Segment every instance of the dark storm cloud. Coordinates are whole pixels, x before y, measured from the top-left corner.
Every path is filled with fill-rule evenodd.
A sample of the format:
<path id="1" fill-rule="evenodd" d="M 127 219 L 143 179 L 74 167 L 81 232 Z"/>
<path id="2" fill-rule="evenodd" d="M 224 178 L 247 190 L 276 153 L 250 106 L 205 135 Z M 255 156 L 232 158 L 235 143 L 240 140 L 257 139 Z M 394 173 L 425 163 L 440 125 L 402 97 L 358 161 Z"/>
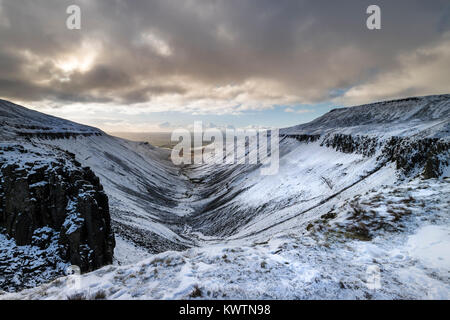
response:
<path id="1" fill-rule="evenodd" d="M 449 1 L 376 1 L 382 9 L 382 31 L 370 31 L 365 27 L 366 9 L 373 1 L 358 0 L 348 1 L 198 0 L 182 1 L 176 0 L 126 1 L 122 0 L 76 1 L 3 0 L 0 4 L 0 96 L 25 101 L 55 100 L 59 102 L 111 102 L 130 104 L 150 101 L 156 97 L 176 95 L 189 101 L 196 99 L 226 100 L 230 99 L 275 101 L 310 102 L 326 101 L 335 97 L 336 93 L 367 84 L 377 86 L 377 78 L 392 70 L 404 71 L 399 56 L 448 41 Z M 82 10 L 82 30 L 69 30 L 65 27 L 66 9 L 69 4 L 78 4 Z M 403 88 L 392 94 L 399 94 L 412 88 Z M 233 89 L 214 90 L 232 85 Z"/>

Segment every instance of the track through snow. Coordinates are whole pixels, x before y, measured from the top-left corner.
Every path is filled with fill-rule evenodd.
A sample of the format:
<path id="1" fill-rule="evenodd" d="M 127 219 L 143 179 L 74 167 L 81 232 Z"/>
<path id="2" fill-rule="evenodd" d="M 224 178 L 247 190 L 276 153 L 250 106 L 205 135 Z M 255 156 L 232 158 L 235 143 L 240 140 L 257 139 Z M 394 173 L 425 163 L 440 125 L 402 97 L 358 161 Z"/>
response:
<path id="1" fill-rule="evenodd" d="M 18 120 L 15 110 L 10 104 L 0 116 L 0 120 L 8 125 L 8 130 L 0 130 L 0 136 L 5 140 L 11 139 L 11 132 L 26 132 L 23 143 L 48 149 L 59 148 L 75 153 L 77 160 L 89 167 L 99 176 L 109 198 L 113 224 L 116 234 L 115 264 L 82 276 L 79 288 L 70 286 L 71 278 L 61 278 L 43 286 L 13 294 L 0 295 L 0 299 L 65 299 L 69 298 L 146 299 L 232 298 L 319 299 L 450 299 L 450 290 L 448 257 L 450 250 L 449 227 L 450 187 L 449 152 L 450 94 L 381 103 L 365 106 L 335 110 L 308 124 L 281 130 L 279 174 L 272 176 L 261 176 L 258 165 L 193 165 L 180 168 L 173 165 L 169 159 L 170 151 L 109 136 L 96 129 L 82 126 L 20 109 L 20 118 L 29 118 L 39 124 L 51 121 L 51 133 L 35 127 L 22 128 L 18 124 L 32 120 Z M 424 167 L 432 167 L 439 162 L 439 175 L 433 179 L 423 179 Z M 370 270 L 380 270 L 381 286 L 374 289 L 368 286 L 371 275 Z"/>

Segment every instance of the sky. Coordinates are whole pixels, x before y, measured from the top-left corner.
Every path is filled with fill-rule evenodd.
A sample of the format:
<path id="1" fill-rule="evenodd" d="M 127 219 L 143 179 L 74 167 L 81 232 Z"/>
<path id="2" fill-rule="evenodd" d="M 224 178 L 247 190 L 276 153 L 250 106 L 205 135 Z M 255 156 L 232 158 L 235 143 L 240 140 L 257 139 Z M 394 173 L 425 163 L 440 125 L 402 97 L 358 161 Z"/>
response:
<path id="1" fill-rule="evenodd" d="M 450 2 L 446 0 L 417 1 L 413 0 L 380 1 L 350 0 L 332 1 L 270 0 L 55 0 L 0 0 L 0 97 L 39 111 L 97 127 L 110 132 L 127 131 L 134 132 L 167 131 L 193 125 L 194 121 L 202 121 L 210 127 L 286 127 L 310 121 L 336 107 L 351 106 L 383 100 L 450 92 Z M 381 9 L 381 30 L 370 30 L 366 27 L 367 7 L 376 3 Z M 81 30 L 71 30 L 66 27 L 67 9 L 72 4 L 81 8 Z"/>

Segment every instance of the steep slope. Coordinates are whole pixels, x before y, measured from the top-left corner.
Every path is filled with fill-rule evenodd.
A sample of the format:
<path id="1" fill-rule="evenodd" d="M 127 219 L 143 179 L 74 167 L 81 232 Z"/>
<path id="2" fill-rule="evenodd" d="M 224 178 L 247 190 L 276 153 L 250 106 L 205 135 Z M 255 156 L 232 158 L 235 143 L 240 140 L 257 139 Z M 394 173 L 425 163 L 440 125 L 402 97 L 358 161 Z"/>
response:
<path id="1" fill-rule="evenodd" d="M 204 235 L 220 238 L 226 236 L 227 240 L 266 235 L 284 231 L 294 226 L 307 225 L 309 221 L 329 211 L 340 201 L 351 198 L 377 188 L 417 178 L 444 178 L 449 176 L 450 153 L 450 136 L 448 130 L 450 123 L 450 94 L 382 103 L 333 111 L 308 124 L 281 130 L 280 153 L 280 170 L 275 176 L 260 176 L 259 166 L 251 165 L 212 165 L 192 166 L 185 174 L 197 184 L 192 196 L 192 205 L 195 211 L 189 218 L 189 224 L 193 231 L 199 231 Z M 360 120 L 363 125 L 356 125 Z"/>
<path id="2" fill-rule="evenodd" d="M 114 246 L 114 235 L 111 230 L 108 199 L 98 178 L 89 168 L 83 168 L 73 159 L 73 155 L 55 148 L 48 152 L 39 147 L 27 145 L 1 142 L 0 148 L 0 288 L 7 290 L 15 290 L 34 286 L 66 274 L 66 269 L 71 265 L 76 265 L 84 272 L 91 271 L 112 263 Z"/>
<path id="3" fill-rule="evenodd" d="M 351 218 L 355 210 L 344 210 L 335 217 L 327 216 L 328 223 L 321 222 L 308 232 L 299 226 L 277 235 L 267 236 L 264 241 L 238 241 L 213 243 L 181 252 L 165 252 L 128 266 L 109 266 L 75 279 L 71 277 L 59 279 L 51 283 L 15 294 L 0 296 L 0 299 L 210 299 L 449 299 L 450 294 L 448 249 L 450 245 L 448 208 L 450 199 L 442 200 L 442 194 L 450 193 L 450 183 L 443 184 L 438 181 L 416 181 L 400 186 L 385 187 L 355 199 L 378 212 L 365 222 L 386 223 L 371 241 L 364 241 L 353 231 L 340 232 L 358 222 Z M 394 220 L 401 211 L 404 216 L 400 221 Z M 323 231 L 316 229 L 322 223 L 324 227 Z"/>
<path id="4" fill-rule="evenodd" d="M 4 100 L 0 100 L 0 139 L 4 140 L 15 139 L 19 136 L 25 137 L 30 136 L 38 136 L 50 138 L 62 138 L 72 136 L 77 136 L 100 135 L 102 132 L 96 128 L 80 125 L 70 121 L 58 118 L 37 112 L 12 103 Z"/>
<path id="5" fill-rule="evenodd" d="M 114 229 L 118 235 L 117 260 L 122 263 L 144 261 L 133 266 L 105 268 L 95 273 L 86 275 L 80 291 L 85 298 L 92 297 L 89 288 L 93 284 L 109 298 L 189 298 L 193 292 L 201 291 L 203 297 L 259 298 L 445 298 L 450 296 L 450 287 L 445 277 L 447 271 L 442 247 L 448 246 L 448 197 L 449 171 L 449 156 L 450 94 L 385 102 L 357 107 L 334 110 L 311 123 L 281 130 L 279 173 L 273 176 L 260 176 L 260 165 L 197 165 L 176 167 L 170 162 L 168 152 L 143 143 L 137 143 L 111 137 L 101 132 L 51 139 L 40 134 L 15 135 L 40 146 L 56 147 L 76 153 L 77 161 L 91 168 L 100 178 L 109 197 Z M 25 293 L 17 297 L 38 298 L 43 293 L 54 298 L 66 298 L 74 292 L 58 289 L 59 285 L 51 284 Z M 366 285 L 366 271 L 373 267 L 382 268 L 384 281 L 382 291 L 375 291 Z M 419 247 L 409 248 L 435 227 L 442 236 L 426 243 L 436 256 L 428 257 Z M 148 253 L 196 247 L 180 253 L 168 252 L 148 258 Z M 130 278 L 119 280 L 121 274 L 135 274 Z M 425 261 L 432 261 L 433 267 L 425 268 Z"/>
<path id="6" fill-rule="evenodd" d="M 450 95 L 439 95 L 437 96 L 415 97 L 406 99 L 381 102 L 354 107 L 335 109 L 309 123 L 296 126 L 283 130 L 283 134 L 306 134 L 310 135 L 337 132 L 344 134 L 351 134 L 385 136 L 418 136 L 424 138 L 435 138 L 448 137 L 450 133 L 450 125 L 448 120 L 450 117 L 450 112 L 449 103 Z"/>
<path id="7" fill-rule="evenodd" d="M 92 169 L 100 179 L 109 200 L 113 228 L 115 232 L 117 245 L 115 252 L 116 263 L 129 263 L 146 255 L 172 249 L 185 249 L 191 242 L 177 234 L 182 228 L 177 218 L 190 210 L 178 202 L 185 197 L 186 182 L 178 176 L 180 168 L 174 166 L 169 159 L 170 154 L 167 150 L 156 148 L 146 143 L 133 142 L 109 136 L 100 130 L 36 112 L 0 99 L 0 139 L 5 142 L 20 143 L 26 146 L 37 146 L 50 154 L 55 148 L 70 152 L 82 166 Z"/>

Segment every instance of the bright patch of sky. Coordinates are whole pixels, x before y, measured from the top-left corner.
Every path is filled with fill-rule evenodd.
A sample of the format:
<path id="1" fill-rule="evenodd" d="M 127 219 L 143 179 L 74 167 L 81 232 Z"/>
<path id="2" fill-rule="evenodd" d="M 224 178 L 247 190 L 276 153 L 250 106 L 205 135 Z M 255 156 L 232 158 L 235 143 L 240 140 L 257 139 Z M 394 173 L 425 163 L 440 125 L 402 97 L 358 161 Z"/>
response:
<path id="1" fill-rule="evenodd" d="M 273 127 L 284 128 L 308 122 L 339 106 L 329 103 L 319 103 L 321 104 L 286 106 L 275 106 L 271 109 L 259 110 L 243 111 L 238 114 L 227 114 L 223 115 L 205 114 L 196 115 L 191 113 L 175 112 L 171 111 L 165 112 L 146 112 L 130 114 L 113 111 L 108 111 L 103 108 L 99 109 L 91 108 L 85 112 L 76 113 L 70 112 L 63 108 L 53 108 L 45 109 L 44 112 L 60 117 L 65 118 L 70 117 L 71 120 L 84 124 L 98 127 L 108 132 L 116 132 L 120 131 L 131 132 L 162 132 L 171 131 L 177 128 L 191 128 L 195 121 L 202 121 L 205 126 L 223 128 L 229 127 L 240 128 L 268 128 Z"/>

